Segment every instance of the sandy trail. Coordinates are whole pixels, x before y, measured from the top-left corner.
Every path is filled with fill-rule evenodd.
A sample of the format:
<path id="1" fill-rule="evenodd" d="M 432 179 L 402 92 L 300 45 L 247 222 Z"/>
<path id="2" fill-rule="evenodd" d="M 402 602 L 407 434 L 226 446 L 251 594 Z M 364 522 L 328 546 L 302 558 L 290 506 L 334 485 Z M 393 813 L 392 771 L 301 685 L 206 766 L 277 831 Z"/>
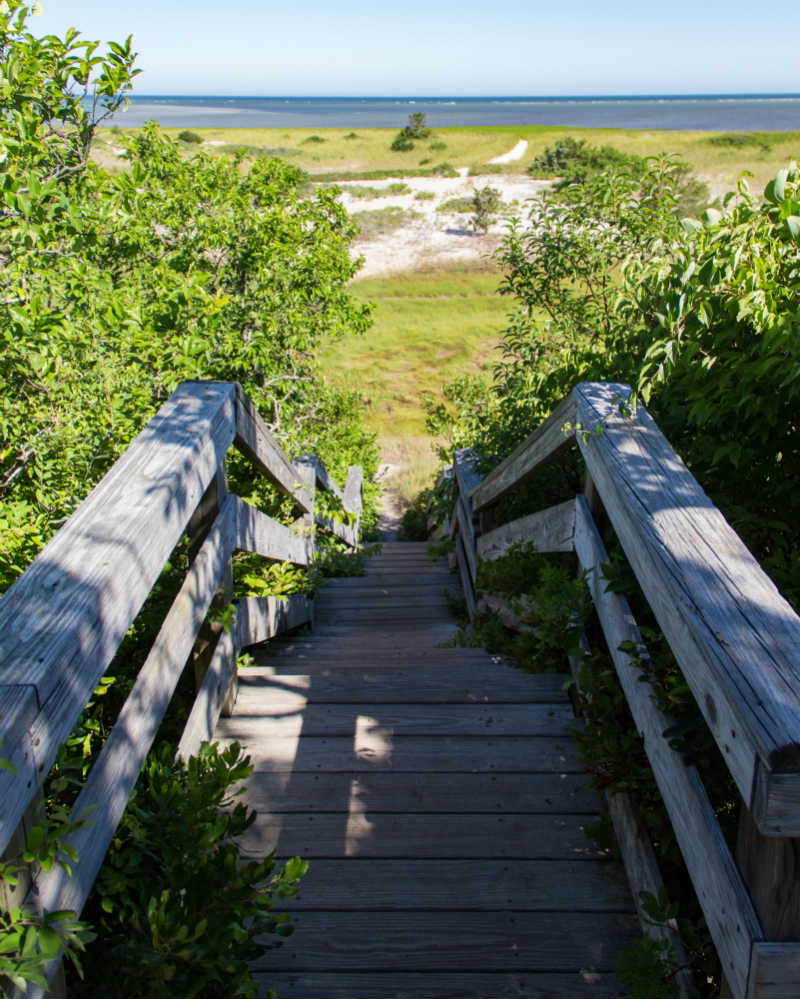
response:
<path id="1" fill-rule="evenodd" d="M 519 140 L 515 146 L 509 151 L 493 158 L 488 161 L 491 164 L 503 164 L 519 160 L 523 157 L 528 147 L 528 140 Z"/>

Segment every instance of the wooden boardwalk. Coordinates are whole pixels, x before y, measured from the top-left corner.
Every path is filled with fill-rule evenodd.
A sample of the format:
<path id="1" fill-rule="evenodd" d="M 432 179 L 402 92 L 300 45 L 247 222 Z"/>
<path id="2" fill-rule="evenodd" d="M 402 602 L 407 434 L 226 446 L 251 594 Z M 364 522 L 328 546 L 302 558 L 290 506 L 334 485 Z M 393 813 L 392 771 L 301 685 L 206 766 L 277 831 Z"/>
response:
<path id="1" fill-rule="evenodd" d="M 613 972 L 615 954 L 640 934 L 622 868 L 600 855 L 581 828 L 599 809 L 568 732 L 576 724 L 560 675 L 529 676 L 503 665 L 483 650 L 439 646 L 455 633 L 444 592 L 456 584 L 443 562 L 432 563 L 425 545 L 390 543 L 368 563 L 367 577 L 329 580 L 316 599 L 314 635 L 271 643 L 255 651 L 257 665 L 240 671 L 240 688 L 234 716 L 219 721 L 215 738 L 242 741 L 256 765 L 248 796 L 259 817 L 242 844 L 253 855 L 302 856 L 311 862 L 300 896 L 288 905 L 297 931 L 281 947 L 266 954 L 258 970 L 264 991 L 274 987 L 281 999 L 440 999 L 444 997 L 603 997 L 620 995 Z"/>

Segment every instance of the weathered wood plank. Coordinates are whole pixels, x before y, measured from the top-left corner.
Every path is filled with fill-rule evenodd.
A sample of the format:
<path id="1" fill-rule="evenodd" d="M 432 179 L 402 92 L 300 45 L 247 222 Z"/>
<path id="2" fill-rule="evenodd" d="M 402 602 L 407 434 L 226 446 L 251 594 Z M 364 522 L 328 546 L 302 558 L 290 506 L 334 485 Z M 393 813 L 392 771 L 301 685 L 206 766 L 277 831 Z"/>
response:
<path id="1" fill-rule="evenodd" d="M 297 470 L 275 440 L 255 407 L 246 395 L 240 385 L 236 384 L 236 437 L 235 441 L 237 448 L 249 458 L 264 475 L 290 495 L 301 509 L 311 513 L 311 506 L 297 474 Z"/>
<path id="2" fill-rule="evenodd" d="M 253 774 L 248 783 L 248 802 L 254 809 L 275 813 L 315 811 L 319 813 L 342 807 L 348 810 L 355 808 L 370 815 L 388 812 L 440 812 L 453 813 L 478 812 L 496 814 L 515 813 L 599 813 L 602 800 L 589 785 L 586 773 L 426 773 L 422 781 L 417 773 L 394 772 L 356 773 L 262 773 Z"/>
<path id="3" fill-rule="evenodd" d="M 324 463 L 316 454 L 307 456 L 311 460 L 315 469 L 316 483 L 322 490 L 329 492 L 342 502 L 344 500 L 343 492 L 328 471 Z"/>
<path id="4" fill-rule="evenodd" d="M 262 642 L 280 633 L 313 621 L 314 605 L 312 600 L 301 594 L 293 594 L 284 598 L 272 596 L 264 597 L 246 597 L 239 600 L 237 606 L 238 643 L 241 649 Z"/>
<path id="5" fill-rule="evenodd" d="M 583 833 L 583 825 L 593 820 L 594 815 L 538 814 L 520 816 L 508 813 L 493 815 L 466 812 L 455 815 L 407 814 L 374 814 L 363 802 L 354 802 L 349 813 L 260 814 L 254 823 L 238 840 L 240 847 L 250 855 L 264 856 L 276 850 L 279 856 L 294 853 L 308 859 L 345 857 L 422 859 L 441 857 L 444 848 L 449 858 L 504 858 L 526 860 L 600 859 L 604 853 Z"/>
<path id="6" fill-rule="evenodd" d="M 323 605 L 316 608 L 315 620 L 318 627 L 322 628 L 328 625 L 341 625 L 348 624 L 359 625 L 366 633 L 373 622 L 393 622 L 397 624 L 404 622 L 439 620 L 444 623 L 453 623 L 453 616 L 447 603 L 438 601 L 432 604 L 413 606 L 400 605 L 394 608 L 390 605 L 366 607 L 360 612 L 353 608 L 337 608 Z"/>
<path id="7" fill-rule="evenodd" d="M 428 648 L 418 645 L 412 651 L 407 648 L 394 647 L 389 649 L 364 647 L 360 648 L 345 640 L 335 643 L 311 634 L 298 636 L 281 636 L 253 651 L 258 663 L 273 663 L 279 656 L 288 663 L 292 660 L 314 660 L 333 662 L 344 668 L 351 664 L 360 668 L 367 662 L 373 668 L 396 668 L 401 658 L 410 665 L 417 663 L 421 669 L 470 662 L 485 664 L 504 661 L 501 656 L 490 656 L 485 650 L 467 647 L 456 647 Z"/>
<path id="8" fill-rule="evenodd" d="M 178 747 L 176 755 L 181 757 L 186 761 L 197 752 L 202 742 L 211 740 L 218 720 L 236 672 L 236 662 L 239 652 L 238 633 L 235 618 L 231 623 L 230 630 L 225 630 L 220 636 L 204 679 L 186 723 Z"/>
<path id="9" fill-rule="evenodd" d="M 455 513 L 458 524 L 459 538 L 469 571 L 473 589 L 477 578 L 476 536 L 471 514 L 467 508 L 467 502 L 461 494 L 456 500 Z"/>
<path id="10" fill-rule="evenodd" d="M 462 590 L 465 599 L 470 620 L 474 619 L 476 611 L 476 602 L 469 564 L 465 551 L 464 539 L 459 531 L 455 540 L 455 551 L 460 575 L 462 583 Z"/>
<path id="11" fill-rule="evenodd" d="M 653 939 L 666 941 L 671 948 L 671 952 L 678 967 L 673 979 L 677 986 L 681 999 L 697 995 L 686 950 L 675 919 L 664 923 L 656 923 L 646 914 L 639 894 L 646 891 L 658 899 L 664 884 L 652 844 L 631 796 L 625 792 L 616 793 L 606 792 L 605 796 L 634 902 L 636 907 L 643 933 Z"/>
<path id="12" fill-rule="evenodd" d="M 398 995 L 405 999 L 618 999 L 622 994 L 622 985 L 611 973 L 586 970 L 579 972 L 517 972 L 475 973 L 447 971 L 443 972 L 412 973 L 399 969 L 391 971 L 299 972 L 260 973 L 255 976 L 263 995 L 272 987 L 282 999 L 397 999 Z"/>
<path id="13" fill-rule="evenodd" d="M 722 834 L 701 780 L 694 767 L 686 767 L 681 755 L 672 749 L 662 733 L 671 726 L 671 720 L 658 709 L 652 700 L 649 685 L 641 681 L 641 672 L 631 665 L 631 657 L 619 648 L 623 643 L 632 642 L 643 648 L 641 637 L 624 596 L 607 591 L 598 568 L 608 559 L 583 495 L 576 498 L 575 547 L 582 569 L 591 569 L 588 585 L 621 683 L 661 793 L 680 847 L 727 978 L 734 990 L 745 993 L 751 940 L 763 938 L 763 931 L 738 869 Z"/>
<path id="14" fill-rule="evenodd" d="M 575 422 L 575 402 L 572 392 L 529 437 L 524 441 L 475 488 L 471 495 L 472 508 L 476 512 L 495 502 L 526 479 L 539 468 L 556 457 L 563 451 L 574 444 L 574 430 L 563 431 L 564 426 Z"/>
<path id="15" fill-rule="evenodd" d="M 236 515 L 236 548 L 278 561 L 288 561 L 298 565 L 308 565 L 310 560 L 309 540 L 301 535 L 296 529 L 286 527 L 240 498 L 234 495 Z"/>
<path id="16" fill-rule="evenodd" d="M 631 420 L 618 416 L 615 399 L 627 392 L 627 386 L 582 384 L 575 389 L 579 420 L 589 428 L 602 424 L 604 432 L 579 438 L 579 445 L 617 535 L 739 788 L 761 831 L 769 835 L 800 835 L 800 620 L 680 460 L 642 406 Z M 782 804 L 779 818 L 772 815 L 769 787 L 772 771 L 784 776 L 794 772 L 795 822 Z"/>
<path id="17" fill-rule="evenodd" d="M 492 560 L 501 557 L 511 545 L 519 543 L 530 543 L 537 552 L 569 552 L 573 550 L 574 521 L 574 500 L 569 500 L 563 503 L 518 519 L 493 530 L 478 539 L 477 544 L 477 553 L 480 558 Z"/>
<path id="18" fill-rule="evenodd" d="M 306 912 L 292 914 L 297 931 L 276 951 L 269 951 L 256 960 L 254 968 L 260 970 L 330 971 L 338 969 L 422 971 L 512 971 L 516 969 L 551 971 L 585 969 L 587 974 L 613 970 L 616 954 L 640 935 L 635 917 L 610 912 L 599 921 L 596 914 L 567 912 L 526 913 L 524 917 L 514 912 L 336 912 L 334 919 L 329 912 Z"/>
<path id="19" fill-rule="evenodd" d="M 756 941 L 753 944 L 747 995 L 749 999 L 797 999 L 800 976 L 800 944 L 793 942 L 788 943 Z"/>
<path id="20" fill-rule="evenodd" d="M 585 773 L 585 767 L 577 758 L 575 746 L 571 739 L 521 736 L 396 736 L 374 728 L 366 718 L 347 736 L 327 736 L 248 741 L 248 748 L 255 771 L 276 773 L 288 770 L 362 773 L 383 770 L 429 773 L 433 772 L 522 773 L 555 771 L 559 773 Z M 225 744 L 242 739 L 235 718 L 220 718 L 215 737 Z"/>
<path id="21" fill-rule="evenodd" d="M 406 588 L 405 592 L 399 593 L 396 588 L 375 587 L 333 592 L 324 587 L 315 596 L 315 606 L 320 611 L 341 612 L 390 606 L 406 608 L 419 608 L 434 604 L 448 609 L 447 597 L 457 596 L 460 592 L 458 588 L 451 584 L 449 588 L 437 586 L 429 587 L 415 586 Z"/>
<path id="22" fill-rule="evenodd" d="M 476 469 L 477 457 L 473 449 L 454 449 L 453 471 L 459 493 L 467 500 L 474 489 L 483 481 L 484 475 Z"/>
<path id="23" fill-rule="evenodd" d="M 315 513 L 315 524 L 328 531 L 348 545 L 352 548 L 357 548 L 359 543 L 357 528 L 351 525 L 343 523 L 319 513 Z"/>
<path id="24" fill-rule="evenodd" d="M 371 730 L 386 737 L 441 734 L 446 735 L 473 735 L 482 734 L 548 736 L 567 736 L 574 725 L 574 715 L 569 702 L 542 704 L 400 704 L 348 703 L 345 708 L 342 704 L 309 703 L 303 695 L 285 693 L 282 704 L 249 697 L 236 712 L 235 727 L 243 740 L 268 740 L 314 736 L 346 736 L 354 734 L 358 719 L 362 728 L 368 718 Z"/>
<path id="25" fill-rule="evenodd" d="M 363 467 L 354 465 L 348 468 L 342 501 L 344 512 L 360 517 L 363 506 Z"/>
<path id="26" fill-rule="evenodd" d="M 316 859 L 303 879 L 299 896 L 282 901 L 282 907 L 289 911 L 308 909 L 333 909 L 339 912 L 348 911 L 423 909 L 427 911 L 460 909 L 513 910 L 520 912 L 550 911 L 628 913 L 634 910 L 624 873 L 611 861 L 581 860 L 542 861 L 536 860 L 400 860 L 364 859 L 352 857 L 347 859 Z"/>
<path id="27" fill-rule="evenodd" d="M 68 838 L 81 859 L 74 864 L 72 878 L 57 866 L 39 876 L 38 885 L 40 904 L 49 910 L 67 908 L 80 912 L 88 895 L 182 672 L 202 623 L 211 605 L 233 548 L 234 508 L 232 498 L 228 497 L 193 562 L 113 727 L 102 748 L 73 807 L 73 817 L 93 807 L 92 824 Z"/>
<path id="28" fill-rule="evenodd" d="M 535 677 L 517 670 L 489 664 L 460 667 L 449 665 L 444 669 L 432 670 L 429 664 L 409 665 L 393 670 L 329 666 L 317 674 L 290 673 L 284 668 L 279 672 L 270 667 L 251 666 L 240 670 L 240 708 L 247 714 L 260 705 L 276 708 L 296 707 L 300 699 L 318 703 L 352 703 L 356 696 L 370 703 L 564 703 L 567 699 L 563 689 L 565 678 L 563 674 L 547 674 Z"/>
<path id="29" fill-rule="evenodd" d="M 234 434 L 234 387 L 224 383 L 185 383 L 180 386 L 0 602 L 0 684 L 24 681 L 36 685 L 41 715 L 32 732 L 37 754 L 37 774 L 47 774 L 59 744 L 68 736 L 102 674 L 107 667 L 224 458 Z M 16 825 L 22 815 L 7 813 L 8 823 Z"/>
<path id="30" fill-rule="evenodd" d="M 7 685 L 0 688 L 0 730 L 3 740 L 0 744 L 0 757 L 12 764 L 14 770 L 0 769 L 0 799 L 4 803 L 0 814 L 0 856 L 11 842 L 31 799 L 33 790 L 39 782 L 33 744 L 28 730 L 38 711 L 38 705 L 35 688 L 31 685 Z"/>

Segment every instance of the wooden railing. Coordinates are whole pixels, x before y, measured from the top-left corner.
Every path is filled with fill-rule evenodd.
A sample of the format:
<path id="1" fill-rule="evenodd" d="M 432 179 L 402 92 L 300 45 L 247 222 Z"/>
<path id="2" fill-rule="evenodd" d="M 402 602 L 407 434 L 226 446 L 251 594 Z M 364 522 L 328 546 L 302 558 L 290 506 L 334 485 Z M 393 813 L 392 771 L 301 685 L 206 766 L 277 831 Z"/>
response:
<path id="1" fill-rule="evenodd" d="M 514 542 L 529 542 L 540 552 L 575 551 L 581 571 L 585 571 L 598 618 L 733 995 L 753 997 L 795 997 L 800 995 L 800 752 L 800 620 L 698 484 L 641 404 L 632 415 L 623 405 L 631 390 L 622 384 L 582 383 L 526 441 L 484 479 L 475 473 L 470 455 L 457 451 L 453 469 L 457 494 L 452 529 L 468 609 L 475 614 L 477 560 L 497 558 Z M 721 832 L 699 774 L 664 738 L 671 721 L 655 706 L 649 686 L 621 646 L 646 652 L 626 599 L 606 589 L 600 567 L 608 559 L 592 513 L 601 508 L 606 514 L 728 767 L 742 800 L 736 862 Z M 496 527 L 496 505 L 506 494 L 568 448 L 578 445 L 587 469 L 585 492 L 567 502 Z M 659 877 L 651 849 L 636 828 L 629 799 L 615 794 L 610 802 L 633 891 L 657 888 Z M 668 926 L 662 932 L 676 940 Z"/>
<path id="2" fill-rule="evenodd" d="M 288 460 L 238 383 L 188 382 L 180 386 L 0 602 L 0 755 L 10 760 L 17 773 L 0 769 L 0 853 L 25 836 L 27 816 L 53 763 L 181 537 L 189 532 L 191 566 L 132 688 L 73 808 L 76 816 L 92 808 L 91 823 L 70 837 L 80 859 L 69 878 L 59 866 L 38 874 L 29 898 L 38 908 L 81 911 L 182 672 L 194 650 L 215 598 L 232 601 L 232 554 L 237 550 L 306 567 L 315 553 L 314 527 L 318 524 L 355 548 L 358 542 L 363 480 L 361 467 L 351 466 L 342 492 L 315 455 Z M 248 598 L 236 602 L 229 627 L 204 638 L 207 666 L 177 750 L 186 759 L 210 736 L 221 712 L 235 700 L 236 664 L 240 649 L 312 620 L 314 604 L 304 596 Z M 226 454 L 233 444 L 292 501 L 299 519 L 289 528 L 227 491 Z M 316 487 L 338 496 L 350 524 L 314 513 Z"/>

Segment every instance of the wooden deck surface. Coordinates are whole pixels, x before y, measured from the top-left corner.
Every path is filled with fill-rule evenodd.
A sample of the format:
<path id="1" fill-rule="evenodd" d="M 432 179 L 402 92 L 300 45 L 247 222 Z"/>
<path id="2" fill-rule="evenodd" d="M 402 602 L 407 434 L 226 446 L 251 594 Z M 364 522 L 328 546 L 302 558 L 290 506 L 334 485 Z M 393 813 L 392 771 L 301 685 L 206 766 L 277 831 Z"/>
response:
<path id="1" fill-rule="evenodd" d="M 288 905 L 297 930 L 279 949 L 268 952 L 257 969 L 263 996 L 273 987 L 281 999 L 441 999 L 445 997 L 607 997 L 621 994 L 613 971 L 615 954 L 640 934 L 622 869 L 601 854 L 580 828 L 600 809 L 568 733 L 576 724 L 560 675 L 531 676 L 509 668 L 481 649 L 439 647 L 456 631 L 443 591 L 456 583 L 442 562 L 432 563 L 425 545 L 390 543 L 368 563 L 367 577 L 329 580 L 316 599 L 314 634 L 253 649 L 257 665 L 240 671 L 240 691 L 233 717 L 220 720 L 215 738 L 242 741 L 256 766 L 247 797 L 259 816 L 242 844 L 253 855 L 300 856 L 311 861 L 300 895 Z"/>

